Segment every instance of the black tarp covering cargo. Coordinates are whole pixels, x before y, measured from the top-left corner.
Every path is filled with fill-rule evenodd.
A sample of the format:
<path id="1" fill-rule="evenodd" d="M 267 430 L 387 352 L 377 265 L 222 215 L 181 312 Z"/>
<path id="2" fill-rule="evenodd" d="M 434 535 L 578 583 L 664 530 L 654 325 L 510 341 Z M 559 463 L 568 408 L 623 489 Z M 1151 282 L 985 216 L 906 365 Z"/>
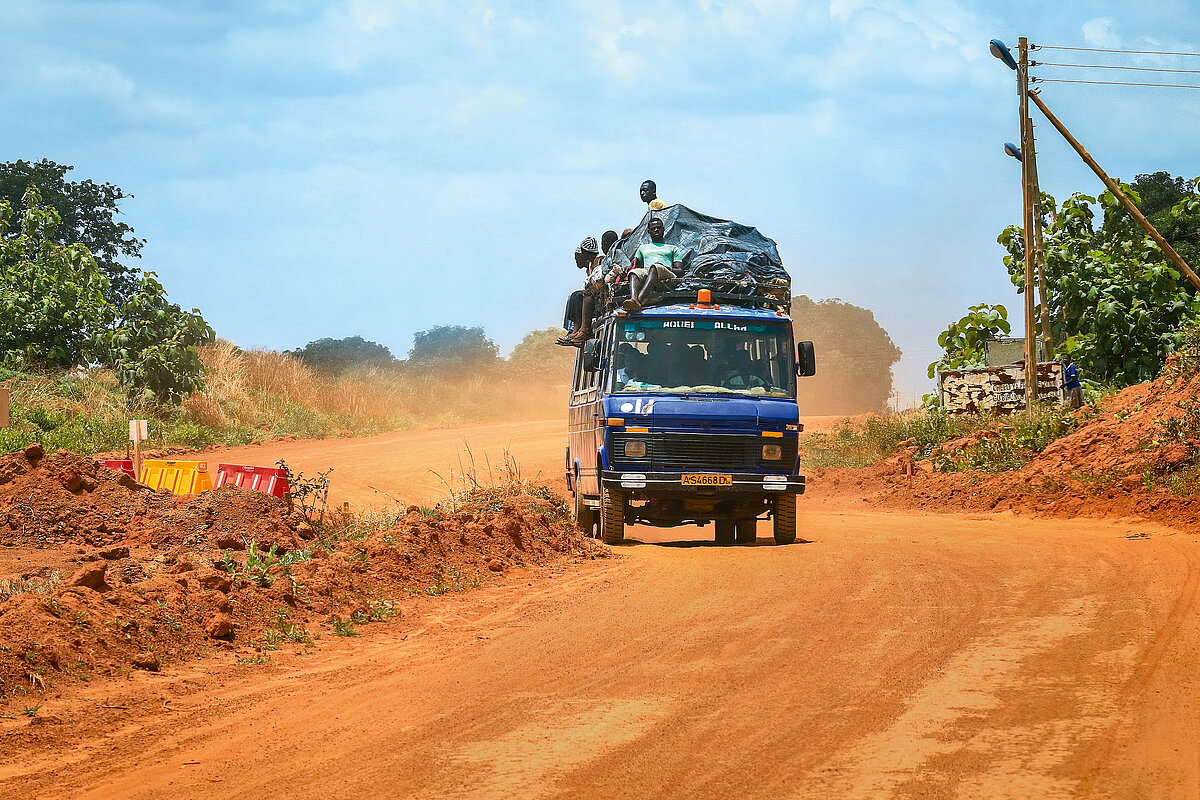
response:
<path id="1" fill-rule="evenodd" d="M 707 216 L 681 205 L 674 205 L 662 210 L 648 213 L 630 235 L 618 241 L 604 259 L 603 270 L 606 275 L 615 267 L 629 268 L 640 244 L 649 241 L 647 226 L 652 215 L 664 221 L 665 242 L 678 245 L 683 251 L 683 271 L 673 288 L 688 291 L 704 288 L 717 292 L 750 296 L 786 304 L 790 299 L 790 279 L 781 262 L 776 243 L 751 226 Z"/>

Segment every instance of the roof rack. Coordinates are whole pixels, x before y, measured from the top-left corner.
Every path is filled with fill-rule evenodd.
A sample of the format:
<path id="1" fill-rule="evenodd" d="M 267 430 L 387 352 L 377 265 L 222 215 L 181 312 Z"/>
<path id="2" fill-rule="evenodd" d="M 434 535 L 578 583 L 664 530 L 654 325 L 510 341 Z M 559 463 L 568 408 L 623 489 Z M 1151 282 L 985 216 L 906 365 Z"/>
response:
<path id="1" fill-rule="evenodd" d="M 790 310 L 790 302 L 764 296 L 710 291 L 710 302 L 705 304 L 734 306 L 751 309 L 759 308 L 769 310 L 786 312 Z M 645 304 L 645 308 L 674 304 L 697 304 L 697 291 L 672 290 L 665 292 L 647 292 Z"/>

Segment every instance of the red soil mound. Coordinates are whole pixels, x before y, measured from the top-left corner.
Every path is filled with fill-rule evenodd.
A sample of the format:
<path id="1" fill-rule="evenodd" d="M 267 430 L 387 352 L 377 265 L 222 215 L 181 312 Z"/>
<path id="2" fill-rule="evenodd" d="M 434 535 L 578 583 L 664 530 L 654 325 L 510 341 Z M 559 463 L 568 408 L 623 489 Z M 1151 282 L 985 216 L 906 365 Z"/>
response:
<path id="1" fill-rule="evenodd" d="M 1157 479 L 1200 461 L 1200 440 L 1191 437 L 1200 424 L 1200 388 L 1200 373 L 1179 377 L 1174 359 L 1160 377 L 1151 383 L 1135 385 L 1104 399 L 1098 408 L 1086 407 L 1075 414 L 1081 422 L 1073 432 L 1054 441 L 1020 470 L 996 474 L 968 471 L 944 474 L 935 472 L 933 460 L 914 461 L 915 448 L 905 448 L 893 456 L 867 468 L 816 470 L 809 485 L 812 497 L 854 494 L 875 505 L 934 510 L 1010 510 L 1018 513 L 1062 517 L 1087 516 L 1139 516 L 1174 525 L 1189 525 L 1200 521 L 1200 496 L 1175 494 Z M 951 453 L 1002 436 L 999 429 L 982 431 L 942 444 L 941 453 Z"/>
<path id="2" fill-rule="evenodd" d="M 71 453 L 43 454 L 38 446 L 0 458 L 0 699 L 22 697 L 55 681 L 147 669 L 196 656 L 213 647 L 309 646 L 323 624 L 359 624 L 389 616 L 420 597 L 469 588 L 514 566 L 533 567 L 555 561 L 597 557 L 608 552 L 575 532 L 564 504 L 547 491 L 502 493 L 482 491 L 463 499 L 455 513 L 410 508 L 379 522 L 339 519 L 319 532 L 275 497 L 234 487 L 181 497 L 155 491 Z"/>

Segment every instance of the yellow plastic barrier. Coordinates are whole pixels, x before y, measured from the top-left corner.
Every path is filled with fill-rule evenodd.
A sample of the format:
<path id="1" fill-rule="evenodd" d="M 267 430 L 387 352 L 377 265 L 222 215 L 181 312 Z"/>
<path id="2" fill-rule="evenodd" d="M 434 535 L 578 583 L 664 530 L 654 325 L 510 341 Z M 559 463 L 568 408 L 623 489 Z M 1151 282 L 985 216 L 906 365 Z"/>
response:
<path id="1" fill-rule="evenodd" d="M 154 488 L 164 488 L 175 494 L 194 494 L 213 489 L 213 482 L 208 470 L 207 461 L 174 461 L 153 459 L 142 461 L 141 483 Z"/>

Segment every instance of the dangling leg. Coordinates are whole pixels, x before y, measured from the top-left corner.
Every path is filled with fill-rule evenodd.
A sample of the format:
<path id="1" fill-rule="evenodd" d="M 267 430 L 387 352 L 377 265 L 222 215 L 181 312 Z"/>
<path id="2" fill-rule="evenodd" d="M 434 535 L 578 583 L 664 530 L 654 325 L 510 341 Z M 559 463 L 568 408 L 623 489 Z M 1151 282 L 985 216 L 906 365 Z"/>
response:
<path id="1" fill-rule="evenodd" d="M 623 302 L 622 306 L 628 313 L 637 313 L 641 311 L 643 306 L 641 301 L 650 282 L 649 276 L 643 277 L 639 271 L 630 271 L 631 298 Z"/>

